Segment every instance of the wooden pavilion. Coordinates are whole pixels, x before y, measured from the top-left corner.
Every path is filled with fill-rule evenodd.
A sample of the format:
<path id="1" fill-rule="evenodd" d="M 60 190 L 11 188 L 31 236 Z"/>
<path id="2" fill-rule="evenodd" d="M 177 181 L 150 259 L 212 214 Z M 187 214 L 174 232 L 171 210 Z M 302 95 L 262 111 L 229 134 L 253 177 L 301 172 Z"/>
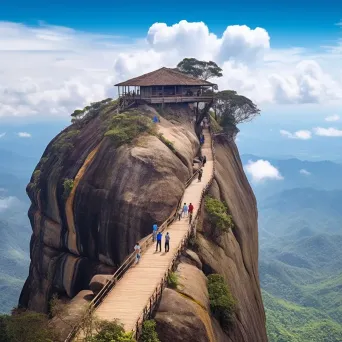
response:
<path id="1" fill-rule="evenodd" d="M 175 103 L 206 102 L 211 102 L 213 99 L 214 90 L 218 85 L 192 77 L 170 68 L 163 67 L 157 70 L 117 84 L 119 97 L 124 99 L 145 102 L 153 104 L 162 103 Z"/>

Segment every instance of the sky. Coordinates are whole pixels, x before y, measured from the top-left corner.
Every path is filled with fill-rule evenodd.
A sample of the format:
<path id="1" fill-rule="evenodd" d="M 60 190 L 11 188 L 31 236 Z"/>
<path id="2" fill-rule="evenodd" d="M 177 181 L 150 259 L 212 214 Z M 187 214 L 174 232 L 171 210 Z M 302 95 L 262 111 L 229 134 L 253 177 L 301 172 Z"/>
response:
<path id="1" fill-rule="evenodd" d="M 3 2 L 0 7 L 0 147 L 15 137 L 27 141 L 33 141 L 42 122 L 57 122 L 58 130 L 69 122 L 71 112 L 92 102 L 109 97 L 116 97 L 115 83 L 153 70 L 162 66 L 173 67 L 186 56 L 204 60 L 213 60 L 222 67 L 224 76 L 213 81 L 218 83 L 220 89 L 232 89 L 252 99 L 261 110 L 261 117 L 251 124 L 242 125 L 238 143 L 243 153 L 251 153 L 264 156 L 278 154 L 309 158 L 340 160 L 340 149 L 342 145 L 342 67 L 342 2 L 337 0 L 237 1 L 147 1 L 127 1 L 53 0 L 48 2 L 40 0 L 25 1 L 14 0 Z M 13 126 L 29 124 L 30 131 Z"/>

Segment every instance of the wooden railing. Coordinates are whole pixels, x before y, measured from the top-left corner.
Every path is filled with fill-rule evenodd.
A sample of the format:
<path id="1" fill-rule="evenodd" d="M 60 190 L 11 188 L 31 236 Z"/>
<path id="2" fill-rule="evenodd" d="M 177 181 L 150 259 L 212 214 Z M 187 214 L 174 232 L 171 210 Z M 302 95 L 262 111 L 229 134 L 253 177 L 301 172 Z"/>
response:
<path id="1" fill-rule="evenodd" d="M 151 317 L 153 312 L 161 297 L 162 291 L 166 286 L 169 273 L 173 270 L 180 255 L 187 244 L 191 234 L 195 234 L 200 210 L 205 194 L 213 182 L 215 170 L 215 153 L 213 140 L 213 136 L 210 124 L 209 129 L 211 136 L 211 146 L 213 157 L 213 173 L 205 188 L 202 190 L 200 202 L 196 216 L 191 224 L 187 233 L 182 240 L 176 253 L 168 269 L 161 280 L 160 284 L 156 288 L 151 296 L 149 301 L 143 310 L 136 323 L 136 328 L 132 331 L 138 340 L 141 333 L 143 323 L 146 319 Z M 102 302 L 110 291 L 114 288 L 116 284 L 123 276 L 130 267 L 134 264 L 136 255 L 133 251 L 124 261 L 112 277 L 93 299 L 89 305 L 88 313 L 94 311 Z M 175 211 L 160 226 L 158 230 L 162 232 L 175 220 L 182 203 L 182 198 L 181 198 Z M 67 337 L 64 342 L 70 342 L 74 339 L 81 327 L 83 322 L 82 321 L 74 327 Z M 153 235 L 149 234 L 141 243 L 141 250 L 142 252 L 148 248 L 153 242 Z M 198 174 L 199 169 L 185 182 L 185 188 L 187 188 L 196 177 Z"/>

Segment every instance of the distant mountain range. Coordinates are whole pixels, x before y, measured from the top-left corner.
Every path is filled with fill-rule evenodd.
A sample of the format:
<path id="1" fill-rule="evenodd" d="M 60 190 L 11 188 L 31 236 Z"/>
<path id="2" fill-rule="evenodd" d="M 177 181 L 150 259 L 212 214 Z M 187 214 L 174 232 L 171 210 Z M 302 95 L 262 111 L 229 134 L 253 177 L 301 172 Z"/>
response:
<path id="1" fill-rule="evenodd" d="M 280 160 L 245 155 L 241 157 L 246 164 L 249 160 L 265 159 L 278 168 L 285 179 L 278 181 L 267 181 L 262 184 L 252 184 L 258 201 L 259 219 L 259 236 L 260 246 L 259 267 L 261 284 L 267 317 L 268 333 L 270 342 L 319 342 L 324 341 L 333 342 L 342 341 L 342 205 L 342 165 L 330 162 L 307 162 L 296 159 Z M 312 173 L 306 176 L 299 173 L 302 168 Z"/>

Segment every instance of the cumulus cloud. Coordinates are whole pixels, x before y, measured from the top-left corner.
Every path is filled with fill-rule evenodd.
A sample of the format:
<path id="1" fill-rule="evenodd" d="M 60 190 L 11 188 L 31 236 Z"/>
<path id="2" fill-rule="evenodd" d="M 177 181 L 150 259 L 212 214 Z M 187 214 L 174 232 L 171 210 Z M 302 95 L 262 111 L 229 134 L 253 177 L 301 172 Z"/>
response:
<path id="1" fill-rule="evenodd" d="M 0 198 L 0 212 L 3 211 L 4 211 L 17 204 L 19 201 L 16 197 L 12 196 L 8 196 L 10 197 Z"/>
<path id="2" fill-rule="evenodd" d="M 225 76 L 213 81 L 217 82 L 220 88 L 233 89 L 244 95 L 249 97 L 259 105 L 263 103 L 316 103 L 342 99 L 342 81 L 336 74 L 334 65 L 329 57 L 332 49 L 317 56 L 312 56 L 305 48 L 275 49 L 270 44 L 270 35 L 264 28 L 241 25 L 231 25 L 226 27 L 222 33 L 214 34 L 204 22 L 189 22 L 183 20 L 172 25 L 164 23 L 154 23 L 139 40 L 130 40 L 108 35 L 102 35 L 80 32 L 69 28 L 43 25 L 35 27 L 14 23 L 0 22 L 0 72 L 2 81 L 0 87 L 0 116 L 68 115 L 76 108 L 104 98 L 116 96 L 115 83 L 153 70 L 162 66 L 174 67 L 183 57 L 194 57 L 200 59 L 217 61 L 223 70 Z M 336 61 L 340 60 L 335 50 Z"/>
<path id="3" fill-rule="evenodd" d="M 305 140 L 311 139 L 312 135 L 312 134 L 310 131 L 306 130 L 300 130 L 293 133 L 290 132 L 286 130 L 280 130 L 280 134 L 285 137 L 292 139 L 296 139 Z"/>
<path id="4" fill-rule="evenodd" d="M 26 132 L 19 132 L 18 135 L 20 138 L 31 138 L 32 136 L 30 133 Z"/>
<path id="5" fill-rule="evenodd" d="M 337 114 L 333 115 L 332 115 L 325 118 L 325 121 L 330 122 L 339 121 L 340 119 L 339 115 L 335 115 Z"/>
<path id="6" fill-rule="evenodd" d="M 248 163 L 245 167 L 247 173 L 252 176 L 252 181 L 257 182 L 263 181 L 266 180 L 282 180 L 283 178 L 278 169 L 272 165 L 269 161 L 260 159 L 254 162 L 252 161 L 248 161 Z"/>
<path id="7" fill-rule="evenodd" d="M 314 128 L 314 130 L 315 134 L 319 136 L 332 137 L 342 137 L 342 130 L 341 130 L 334 128 L 328 128 L 316 127 L 318 128 Z"/>
<path id="8" fill-rule="evenodd" d="M 308 171 L 304 169 L 301 169 L 299 172 L 299 173 L 304 175 L 307 176 L 311 175 L 312 174 Z"/>
<path id="9" fill-rule="evenodd" d="M 2 132 L 4 133 L 0 133 L 0 138 L 3 138 L 6 134 L 6 132 Z"/>

